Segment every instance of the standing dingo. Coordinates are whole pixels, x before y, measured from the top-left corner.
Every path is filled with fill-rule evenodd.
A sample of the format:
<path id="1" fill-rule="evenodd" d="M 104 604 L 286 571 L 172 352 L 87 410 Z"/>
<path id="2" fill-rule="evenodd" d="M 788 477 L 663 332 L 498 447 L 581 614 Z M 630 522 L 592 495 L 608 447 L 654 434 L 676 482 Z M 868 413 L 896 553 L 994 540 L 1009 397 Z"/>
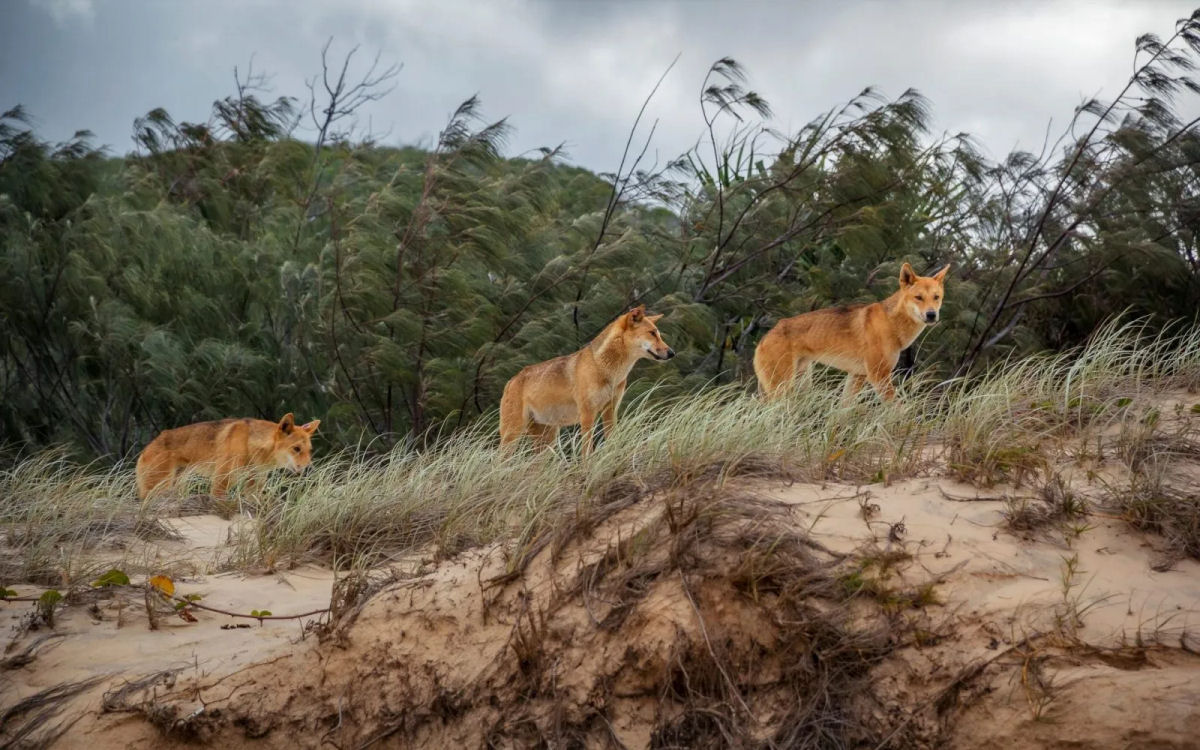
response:
<path id="1" fill-rule="evenodd" d="M 782 320 L 763 337 L 755 352 L 754 367 L 761 391 L 767 399 L 776 397 L 815 361 L 847 372 L 846 399 L 852 398 L 868 380 L 885 401 L 895 397 L 890 375 L 901 351 L 907 348 L 927 326 L 937 324 L 944 293 L 944 281 L 949 265 L 930 277 L 918 277 L 909 264 L 905 262 L 900 273 L 898 291 L 882 301 L 856 306 L 821 309 Z"/>
<path id="2" fill-rule="evenodd" d="M 560 427 L 581 423 L 583 434 L 583 455 L 589 455 L 593 448 L 593 429 L 598 413 L 603 417 L 606 436 L 610 435 L 616 421 L 616 412 L 625 391 L 628 373 L 639 359 L 666 361 L 676 354 L 663 340 L 655 324 L 662 315 L 645 315 L 644 306 L 638 306 L 616 319 L 585 347 L 577 352 L 525 367 L 506 384 L 500 406 L 500 429 L 501 447 L 510 450 L 516 440 L 526 433 L 531 435 L 537 448 L 544 448 L 556 442 Z"/>

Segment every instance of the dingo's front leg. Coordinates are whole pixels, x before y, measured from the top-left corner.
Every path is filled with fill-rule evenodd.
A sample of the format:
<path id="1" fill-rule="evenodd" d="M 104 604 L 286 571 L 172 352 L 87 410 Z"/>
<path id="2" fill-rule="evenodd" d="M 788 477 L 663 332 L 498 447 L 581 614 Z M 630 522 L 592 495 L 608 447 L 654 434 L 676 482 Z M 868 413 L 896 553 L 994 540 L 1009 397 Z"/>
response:
<path id="1" fill-rule="evenodd" d="M 541 451 L 549 448 L 557 442 L 559 428 L 555 426 L 533 423 L 526 429 L 532 438 L 535 451 Z"/>
<path id="2" fill-rule="evenodd" d="M 597 413 L 595 408 L 585 400 L 580 406 L 581 426 L 582 453 L 585 457 L 589 455 L 593 452 L 595 435 L 594 430 Z"/>
<path id="3" fill-rule="evenodd" d="M 212 476 L 210 493 L 215 497 L 222 498 L 227 497 L 230 484 L 237 479 L 238 474 L 245 468 L 245 463 L 234 458 L 218 462 L 214 467 Z"/>
<path id="4" fill-rule="evenodd" d="M 605 441 L 609 440 L 615 429 L 617 418 L 617 411 L 625 391 L 627 381 L 623 380 L 619 384 L 615 386 L 612 400 L 604 406 L 602 413 L 604 428 L 604 437 Z"/>
<path id="5" fill-rule="evenodd" d="M 867 380 L 866 376 L 861 374 L 848 374 L 845 383 L 842 402 L 844 406 L 852 403 Z"/>
<path id="6" fill-rule="evenodd" d="M 891 378 L 891 374 L 894 362 L 890 364 L 885 361 L 868 362 L 868 371 L 867 378 L 876 391 L 885 402 L 895 399 L 895 390 Z"/>

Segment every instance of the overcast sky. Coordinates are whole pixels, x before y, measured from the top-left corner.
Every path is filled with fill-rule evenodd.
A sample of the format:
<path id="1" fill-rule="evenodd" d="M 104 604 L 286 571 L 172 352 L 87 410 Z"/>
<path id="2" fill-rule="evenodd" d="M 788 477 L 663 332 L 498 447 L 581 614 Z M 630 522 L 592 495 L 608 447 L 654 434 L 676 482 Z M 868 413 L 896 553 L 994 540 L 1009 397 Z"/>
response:
<path id="1" fill-rule="evenodd" d="M 572 162 L 600 171 L 613 171 L 641 101 L 677 54 L 680 59 L 651 104 L 648 116 L 659 121 L 655 144 L 661 160 L 672 158 L 695 141 L 701 128 L 696 94 L 709 63 L 729 55 L 747 67 L 751 87 L 772 103 L 776 127 L 791 131 L 871 84 L 890 97 L 914 86 L 932 101 L 936 130 L 971 133 L 995 157 L 1017 147 L 1039 149 L 1049 121 L 1062 126 L 1082 98 L 1117 93 L 1131 72 L 1134 37 L 1146 31 L 1169 37 L 1176 19 L 1190 14 L 1198 1 L 1055 2 L 709 2 L 705 0 L 625 0 L 618 2 L 491 2 L 466 0 L 305 2 L 300 0 L 205 0 L 201 2 L 98 0 L 0 0 L 0 109 L 23 103 L 44 139 L 61 140 L 86 127 L 117 155 L 131 150 L 131 121 L 154 107 L 163 107 L 178 120 L 204 121 L 213 100 L 233 92 L 233 66 L 273 73 L 273 94 L 308 98 L 304 80 L 320 69 L 320 48 L 332 36 L 332 56 L 339 57 L 357 43 L 365 63 L 378 51 L 385 63 L 403 63 L 393 93 L 363 112 L 362 125 L 387 134 L 387 144 L 429 144 L 458 102 L 478 92 L 488 118 L 509 117 L 516 130 L 508 151 L 513 155 L 540 146 L 564 143 Z"/>

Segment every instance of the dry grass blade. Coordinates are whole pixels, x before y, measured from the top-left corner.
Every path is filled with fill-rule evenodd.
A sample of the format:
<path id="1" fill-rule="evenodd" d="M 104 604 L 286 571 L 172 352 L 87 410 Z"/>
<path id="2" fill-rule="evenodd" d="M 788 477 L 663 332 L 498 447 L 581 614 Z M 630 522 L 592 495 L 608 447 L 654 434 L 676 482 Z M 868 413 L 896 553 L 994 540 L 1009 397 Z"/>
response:
<path id="1" fill-rule="evenodd" d="M 1106 508 L 1120 515 L 1136 528 L 1159 535 L 1166 540 L 1165 559 L 1156 564 L 1157 569 L 1169 569 L 1176 560 L 1185 557 L 1200 559 L 1200 490 L 1181 488 L 1172 483 L 1165 461 L 1163 464 L 1145 466 L 1143 472 L 1132 472 L 1124 485 L 1109 485 L 1107 489 Z"/>
<path id="2" fill-rule="evenodd" d="M 124 681 L 120 687 L 107 691 L 102 695 L 101 708 L 103 712 L 137 711 L 141 703 L 130 703 L 130 697 L 143 692 L 148 688 L 155 687 L 160 685 L 168 689 L 174 686 L 176 676 L 187 667 L 179 667 L 153 673 L 132 681 Z"/>
<path id="3" fill-rule="evenodd" d="M 65 638 L 65 634 L 57 633 L 50 633 L 41 635 L 33 639 L 20 650 L 7 656 L 0 661 L 0 670 L 11 670 L 23 667 L 33 662 L 37 657 L 40 650 L 49 642 Z"/>
<path id="4" fill-rule="evenodd" d="M 64 703 L 73 697 L 93 687 L 110 676 L 101 675 L 78 681 L 59 684 L 41 691 L 22 700 L 0 713 L 0 736 L 5 747 L 16 747 L 29 749 L 49 747 L 70 725 L 53 725 L 49 724 L 61 711 Z"/>

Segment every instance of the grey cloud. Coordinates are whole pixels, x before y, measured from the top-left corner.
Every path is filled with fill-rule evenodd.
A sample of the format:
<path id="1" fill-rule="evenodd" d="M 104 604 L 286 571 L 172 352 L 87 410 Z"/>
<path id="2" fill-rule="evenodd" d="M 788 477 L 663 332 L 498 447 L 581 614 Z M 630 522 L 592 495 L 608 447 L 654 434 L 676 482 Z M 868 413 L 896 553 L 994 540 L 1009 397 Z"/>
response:
<path id="1" fill-rule="evenodd" d="M 363 111 L 360 124 L 388 134 L 390 143 L 430 142 L 459 101 L 479 92 L 489 116 L 509 116 L 517 129 L 510 152 L 565 142 L 574 162 L 598 170 L 614 169 L 630 124 L 649 89 L 678 53 L 681 58 L 647 111 L 659 123 L 655 143 L 661 161 L 687 148 L 701 133 L 696 94 L 707 66 L 718 57 L 730 55 L 747 65 L 753 87 L 772 103 L 778 128 L 792 130 L 872 84 L 892 97 L 913 86 L 931 98 L 938 130 L 971 132 L 996 156 L 1014 147 L 1039 148 L 1049 119 L 1064 123 L 1082 97 L 1115 93 L 1129 74 L 1134 38 L 1146 30 L 1168 35 L 1175 19 L 1192 11 L 1185 2 L 1114 3 L 724 3 L 693 1 L 511 3 L 453 2 L 328 3 L 279 1 L 180 3 L 90 2 L 86 0 L 35 0 L 4 3 L 0 14 L 0 108 L 21 102 L 36 116 L 42 136 L 61 140 L 79 128 L 90 128 L 118 154 L 129 149 L 132 118 L 160 105 L 178 119 L 203 120 L 212 101 L 231 92 L 234 64 L 244 69 L 253 53 L 255 69 L 274 73 L 274 93 L 305 97 L 304 79 L 319 70 L 319 47 L 332 35 L 334 57 L 358 43 L 363 63 L 381 50 L 383 61 L 404 63 L 393 94 Z"/>

